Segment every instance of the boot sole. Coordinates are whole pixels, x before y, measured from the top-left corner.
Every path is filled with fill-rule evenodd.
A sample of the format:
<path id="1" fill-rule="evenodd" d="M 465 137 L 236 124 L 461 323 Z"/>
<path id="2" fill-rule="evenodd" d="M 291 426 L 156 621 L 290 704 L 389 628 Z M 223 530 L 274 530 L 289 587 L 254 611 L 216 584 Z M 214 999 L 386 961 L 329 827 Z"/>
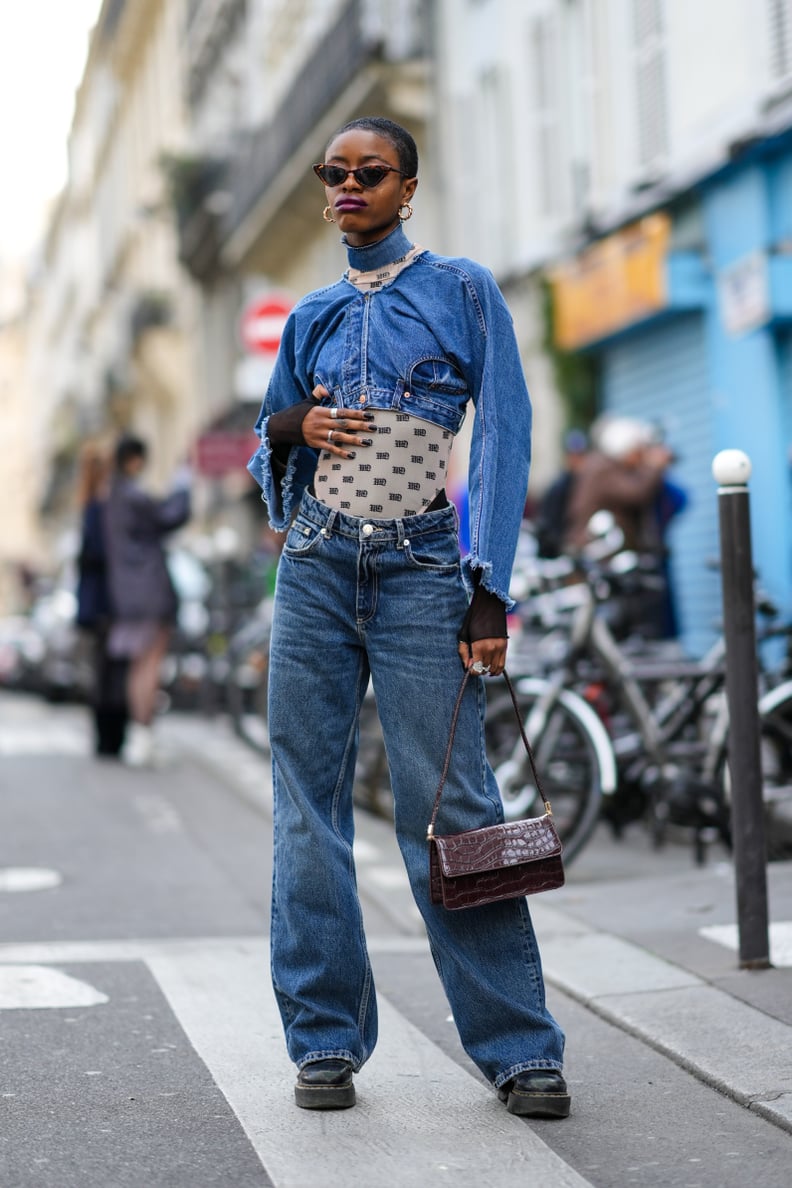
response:
<path id="1" fill-rule="evenodd" d="M 571 1096 L 567 1094 L 533 1094 L 517 1093 L 510 1091 L 508 1095 L 499 1093 L 500 1100 L 506 1102 L 507 1111 L 511 1114 L 518 1116 L 541 1118 L 565 1118 L 569 1116 L 571 1105 Z"/>
<path id="2" fill-rule="evenodd" d="M 354 1084 L 338 1086 L 295 1086 L 295 1101 L 297 1106 L 304 1109 L 346 1109 L 354 1106 L 356 1101 L 355 1088 Z"/>

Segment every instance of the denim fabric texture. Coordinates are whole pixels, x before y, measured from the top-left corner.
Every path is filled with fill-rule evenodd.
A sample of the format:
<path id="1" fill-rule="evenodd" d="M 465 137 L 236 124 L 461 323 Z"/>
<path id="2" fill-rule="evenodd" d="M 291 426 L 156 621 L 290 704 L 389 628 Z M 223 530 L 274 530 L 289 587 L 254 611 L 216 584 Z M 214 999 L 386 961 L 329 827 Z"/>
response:
<path id="1" fill-rule="evenodd" d="M 386 287 L 363 293 L 345 279 L 308 295 L 295 306 L 286 322 L 278 358 L 256 427 L 261 443 L 247 467 L 261 486 L 273 528 L 287 530 L 303 491 L 310 486 L 319 454 L 307 446 L 291 447 L 285 477 L 273 475 L 267 425 L 269 416 L 311 396 L 314 387 L 321 384 L 331 393 L 329 404 L 404 411 L 458 433 L 471 400 L 475 408 L 469 465 L 470 555 L 464 561 L 466 571 L 480 569 L 482 584 L 512 608 L 508 587 L 526 494 L 530 452 L 531 409 L 511 316 L 491 273 L 470 259 L 442 257 L 425 250 Z M 412 246 L 400 226 L 383 240 L 362 248 L 347 247 L 350 266 L 371 271 L 402 257 Z"/>
<path id="2" fill-rule="evenodd" d="M 288 534 L 278 570 L 271 650 L 269 701 L 275 801 L 275 852 L 271 936 L 272 974 L 291 1059 L 300 1067 L 316 1059 L 340 1056 L 359 1069 L 371 1054 L 377 1039 L 376 999 L 355 878 L 352 792 L 360 702 L 371 677 L 386 743 L 395 807 L 395 827 L 414 896 L 425 922 L 432 951 L 464 1048 L 496 1088 L 525 1069 L 562 1068 L 564 1035 L 546 1007 L 540 959 L 526 900 L 508 901 L 453 913 L 430 901 L 427 829 L 462 671 L 455 636 L 469 601 L 462 575 L 455 510 L 451 506 L 400 520 L 362 520 L 330 509 L 306 492 Z M 484 748 L 485 684 L 470 681 L 463 703 L 437 830 L 449 833 L 502 821 L 502 804 Z"/>

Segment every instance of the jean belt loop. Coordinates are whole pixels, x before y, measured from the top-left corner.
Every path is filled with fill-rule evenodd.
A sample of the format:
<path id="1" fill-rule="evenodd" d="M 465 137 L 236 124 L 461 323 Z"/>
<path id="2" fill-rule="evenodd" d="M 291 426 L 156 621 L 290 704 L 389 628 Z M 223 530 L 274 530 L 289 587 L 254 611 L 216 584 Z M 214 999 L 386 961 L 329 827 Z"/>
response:
<path id="1" fill-rule="evenodd" d="M 336 509 L 331 509 L 324 526 L 321 530 L 321 535 L 326 538 L 330 538 L 335 520 L 338 514 Z"/>
<path id="2" fill-rule="evenodd" d="M 403 549 L 406 536 L 405 529 L 404 520 L 400 518 L 395 521 L 397 532 L 397 549 Z"/>

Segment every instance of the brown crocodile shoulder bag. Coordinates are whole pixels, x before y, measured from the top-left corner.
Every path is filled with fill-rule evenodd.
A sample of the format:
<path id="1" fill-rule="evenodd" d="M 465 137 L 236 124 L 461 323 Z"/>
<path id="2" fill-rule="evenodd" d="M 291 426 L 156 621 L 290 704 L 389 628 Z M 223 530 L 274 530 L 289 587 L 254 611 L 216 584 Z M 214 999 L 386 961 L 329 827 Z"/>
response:
<path id="1" fill-rule="evenodd" d="M 512 821 L 450 835 L 435 835 L 434 830 L 450 763 L 453 744 L 462 700 L 470 673 L 465 672 L 454 709 L 444 763 L 427 832 L 430 857 L 430 892 L 432 901 L 452 910 L 469 908 L 510 898 L 517 898 L 563 886 L 565 879 L 562 861 L 562 845 L 554 824 L 551 807 L 543 792 L 531 747 L 525 732 L 513 686 L 507 674 L 503 673 L 515 711 L 522 740 L 527 753 L 535 785 L 544 802 L 545 814 L 540 817 Z"/>

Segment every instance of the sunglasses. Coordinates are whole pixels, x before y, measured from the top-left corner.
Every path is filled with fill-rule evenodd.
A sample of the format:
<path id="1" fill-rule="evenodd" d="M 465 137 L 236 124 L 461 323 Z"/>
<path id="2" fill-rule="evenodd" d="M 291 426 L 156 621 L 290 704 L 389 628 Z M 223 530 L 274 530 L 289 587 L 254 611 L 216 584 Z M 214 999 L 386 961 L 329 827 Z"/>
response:
<path id="1" fill-rule="evenodd" d="M 407 173 L 388 165 L 373 165 L 352 169 L 348 169 L 339 165 L 315 164 L 312 169 L 325 186 L 336 187 L 342 184 L 350 174 L 354 177 L 358 184 L 365 188 L 373 188 L 379 185 L 388 173 L 394 172 L 406 177 Z"/>

